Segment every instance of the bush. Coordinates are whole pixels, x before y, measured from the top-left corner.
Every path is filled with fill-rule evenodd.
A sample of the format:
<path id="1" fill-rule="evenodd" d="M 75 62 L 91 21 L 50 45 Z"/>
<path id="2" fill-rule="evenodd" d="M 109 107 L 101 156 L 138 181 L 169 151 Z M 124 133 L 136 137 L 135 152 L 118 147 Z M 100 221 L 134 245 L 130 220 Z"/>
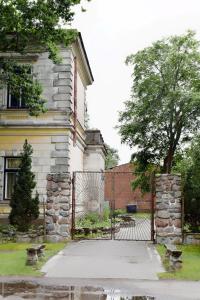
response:
<path id="1" fill-rule="evenodd" d="M 190 149 L 185 152 L 183 157 L 177 161 L 176 166 L 174 171 L 177 172 L 177 171 L 181 173 L 183 180 L 184 207 L 185 222 L 187 225 L 187 231 L 198 232 L 200 231 L 200 136 L 193 141 Z"/>
<path id="2" fill-rule="evenodd" d="M 21 154 L 21 162 L 19 168 L 18 176 L 15 184 L 13 193 L 10 201 L 11 211 L 9 216 L 10 224 L 16 226 L 18 230 L 23 232 L 28 230 L 33 220 L 37 219 L 39 215 L 39 196 L 37 192 L 35 197 L 32 197 L 32 192 L 36 185 L 35 179 L 35 175 L 32 173 L 31 168 L 32 161 L 31 156 L 33 152 L 31 145 L 29 145 L 26 139 L 23 147 L 23 151 Z"/>

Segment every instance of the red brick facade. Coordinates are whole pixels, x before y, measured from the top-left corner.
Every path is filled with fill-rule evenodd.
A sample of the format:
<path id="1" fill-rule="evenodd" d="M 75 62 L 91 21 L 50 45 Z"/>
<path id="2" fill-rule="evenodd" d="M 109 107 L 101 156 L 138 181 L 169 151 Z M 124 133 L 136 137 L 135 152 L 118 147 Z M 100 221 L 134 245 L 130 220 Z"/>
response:
<path id="1" fill-rule="evenodd" d="M 143 195 L 139 189 L 132 191 L 131 187 L 131 183 L 136 176 L 132 174 L 133 172 L 133 167 L 129 162 L 128 164 L 124 164 L 113 168 L 107 171 L 105 175 L 105 200 L 109 201 L 111 206 L 114 198 L 115 206 L 114 204 L 115 209 L 119 209 L 126 208 L 126 205 L 132 203 L 137 204 L 138 211 L 151 211 L 151 194 L 149 193 Z"/>

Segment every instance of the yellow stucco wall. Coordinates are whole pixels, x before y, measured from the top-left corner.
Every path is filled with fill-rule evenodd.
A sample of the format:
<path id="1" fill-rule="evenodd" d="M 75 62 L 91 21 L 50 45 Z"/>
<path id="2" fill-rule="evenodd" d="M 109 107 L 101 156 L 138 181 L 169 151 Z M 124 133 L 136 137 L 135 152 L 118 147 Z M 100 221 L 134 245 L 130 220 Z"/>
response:
<path id="1" fill-rule="evenodd" d="M 0 128 L 0 200 L 4 200 L 3 199 L 4 163 L 4 156 L 19 156 L 22 150 L 25 139 L 31 144 L 33 148 L 32 163 L 32 170 L 35 174 L 35 178 L 37 183 L 37 190 L 40 195 L 40 199 L 41 201 L 46 194 L 46 178 L 47 174 L 51 172 L 51 168 L 60 163 L 59 160 L 63 160 L 59 155 L 63 153 L 67 153 L 68 150 L 64 150 L 60 152 L 60 147 L 63 147 L 67 149 L 68 145 L 67 138 L 69 134 L 69 129 L 61 128 L 18 128 L 14 129 L 8 128 Z M 5 213 L 7 208 L 4 204 L 4 207 L 1 201 L 0 201 L 0 214 L 4 212 Z M 63 158 L 64 162 L 68 159 Z M 67 171 L 67 165 L 66 168 Z"/>

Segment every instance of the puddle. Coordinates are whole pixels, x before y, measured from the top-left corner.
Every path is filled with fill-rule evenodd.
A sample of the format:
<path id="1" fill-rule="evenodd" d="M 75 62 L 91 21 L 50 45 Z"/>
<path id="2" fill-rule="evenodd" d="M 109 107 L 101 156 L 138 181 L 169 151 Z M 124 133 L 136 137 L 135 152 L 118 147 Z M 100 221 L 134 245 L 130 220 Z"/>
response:
<path id="1" fill-rule="evenodd" d="M 49 286 L 41 285 L 34 283 L 22 282 L 12 283 L 0 283 L 0 299 L 16 300 L 25 299 L 51 300 L 55 299 L 64 300 L 68 299 L 71 300 L 128 300 L 156 300 L 156 298 L 149 296 L 137 295 L 139 296 L 132 296 L 131 294 L 117 290 L 111 289 L 113 290 L 106 290 L 102 288 L 86 287 L 62 286 Z"/>

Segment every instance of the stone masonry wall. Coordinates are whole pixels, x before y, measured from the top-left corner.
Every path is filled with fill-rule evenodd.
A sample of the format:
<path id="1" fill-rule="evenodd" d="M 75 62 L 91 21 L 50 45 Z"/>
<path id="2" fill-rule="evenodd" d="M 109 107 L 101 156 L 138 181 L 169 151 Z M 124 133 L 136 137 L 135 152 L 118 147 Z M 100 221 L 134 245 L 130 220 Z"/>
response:
<path id="1" fill-rule="evenodd" d="M 155 215 L 156 235 L 156 239 L 157 243 L 162 243 L 160 244 L 169 243 L 175 244 L 182 243 L 182 236 L 181 205 L 181 179 L 180 175 L 163 174 L 156 175 L 156 209 Z"/>
<path id="2" fill-rule="evenodd" d="M 47 240 L 53 242 L 57 242 L 67 240 L 70 236 L 70 198 L 71 180 L 70 173 L 56 173 L 52 174 L 48 174 L 47 179 L 47 193 L 46 216 L 46 222 Z"/>

